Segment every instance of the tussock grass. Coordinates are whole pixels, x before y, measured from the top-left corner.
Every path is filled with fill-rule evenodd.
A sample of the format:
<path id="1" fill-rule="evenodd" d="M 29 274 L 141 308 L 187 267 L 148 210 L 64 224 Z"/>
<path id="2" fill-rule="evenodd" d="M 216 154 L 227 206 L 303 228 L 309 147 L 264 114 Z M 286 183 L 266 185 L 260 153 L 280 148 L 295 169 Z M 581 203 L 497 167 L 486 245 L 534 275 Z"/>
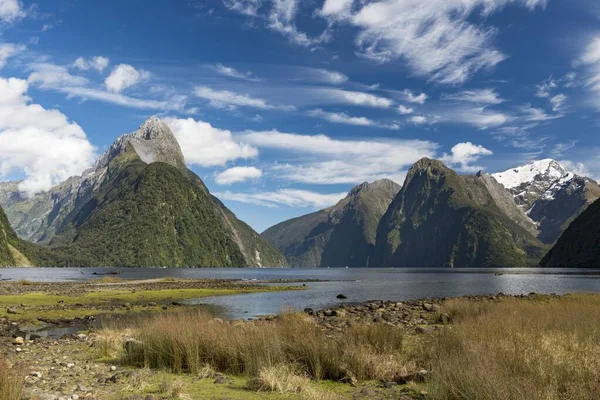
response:
<path id="1" fill-rule="evenodd" d="M 8 365 L 5 361 L 0 358 L 0 400 L 21 400 L 24 380 L 23 379 L 23 374 Z"/>
<path id="2" fill-rule="evenodd" d="M 452 316 L 454 325 L 443 331 L 424 347 L 424 353 L 432 372 L 428 383 L 431 398 L 435 400 L 588 400 L 597 399 L 600 393 L 600 295 L 573 295 L 560 298 L 541 297 L 530 300 L 506 299 L 498 303 L 480 303 L 467 300 L 454 300 L 447 303 L 443 309 Z"/>
<path id="3" fill-rule="evenodd" d="M 187 313 L 161 314 L 140 323 L 133 336 L 138 342 L 130 342 L 127 347 L 125 362 L 135 365 L 168 370 L 176 373 L 187 372 L 198 375 L 208 365 L 222 373 L 257 377 L 275 367 L 281 369 L 283 365 L 296 371 L 300 375 L 316 380 L 356 379 L 360 380 L 393 379 L 396 374 L 403 371 L 402 333 L 399 329 L 385 325 L 350 328 L 335 334 L 325 332 L 304 314 L 286 313 L 272 322 L 226 323 L 201 312 Z"/>

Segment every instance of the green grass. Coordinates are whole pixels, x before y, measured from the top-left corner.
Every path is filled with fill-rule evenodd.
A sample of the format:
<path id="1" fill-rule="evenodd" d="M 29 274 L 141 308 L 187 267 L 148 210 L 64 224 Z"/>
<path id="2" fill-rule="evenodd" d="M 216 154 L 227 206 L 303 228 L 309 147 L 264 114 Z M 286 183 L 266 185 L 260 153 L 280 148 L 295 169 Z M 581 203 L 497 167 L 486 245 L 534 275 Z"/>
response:
<path id="1" fill-rule="evenodd" d="M 188 299 L 262 292 L 289 290 L 301 290 L 305 288 L 298 286 L 265 286 L 253 288 L 235 289 L 206 289 L 202 288 L 194 289 L 142 290 L 126 290 L 106 288 L 100 291 L 81 294 L 76 296 L 56 295 L 48 293 L 29 293 L 18 295 L 0 295 L 0 316 L 8 315 L 12 321 L 21 321 L 36 322 L 38 317 L 53 319 L 67 319 L 107 313 L 124 314 L 132 312 L 144 312 L 161 311 L 160 304 L 174 301 L 182 301 Z M 6 314 L 6 307 L 17 307 L 18 314 Z M 71 308 L 78 304 L 85 306 L 95 306 L 99 308 Z M 120 305 L 131 303 L 132 309 L 128 311 Z M 153 302 L 160 305 L 156 307 L 151 307 L 146 305 Z M 119 306 L 113 310 L 108 310 L 110 305 Z M 23 303 L 28 307 L 18 307 Z M 61 301 L 63 307 L 58 306 Z"/>

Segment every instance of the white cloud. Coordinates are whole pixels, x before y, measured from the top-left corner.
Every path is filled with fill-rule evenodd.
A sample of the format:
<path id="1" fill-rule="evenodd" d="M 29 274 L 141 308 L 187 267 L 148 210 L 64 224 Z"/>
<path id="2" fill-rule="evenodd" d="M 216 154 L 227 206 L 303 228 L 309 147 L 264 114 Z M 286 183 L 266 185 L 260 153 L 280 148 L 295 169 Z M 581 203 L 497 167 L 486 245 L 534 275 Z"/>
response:
<path id="1" fill-rule="evenodd" d="M 319 80 L 332 84 L 341 84 L 347 82 L 349 78 L 345 74 L 335 71 L 328 70 L 324 69 L 315 69 L 314 72 L 317 78 L 321 78 Z"/>
<path id="2" fill-rule="evenodd" d="M 413 114 L 414 110 L 413 108 L 409 108 L 403 105 L 399 105 L 398 108 L 398 112 L 403 115 Z"/>
<path id="3" fill-rule="evenodd" d="M 409 103 L 425 104 L 425 103 L 428 98 L 428 96 L 424 93 L 422 93 L 418 95 L 413 94 L 413 92 L 408 89 L 405 89 L 403 93 L 404 93 L 406 101 L 411 102 Z"/>
<path id="4" fill-rule="evenodd" d="M 106 88 L 111 92 L 118 93 L 141 82 L 149 79 L 150 75 L 147 71 L 142 70 L 138 70 L 132 66 L 127 64 L 120 64 L 113 69 L 110 75 L 106 78 L 105 83 Z"/>
<path id="5" fill-rule="evenodd" d="M 215 175 L 215 182 L 220 185 L 230 185 L 234 183 L 243 182 L 249 180 L 254 180 L 260 178 L 263 174 L 261 170 L 255 167 L 233 167 L 226 170 Z"/>
<path id="6" fill-rule="evenodd" d="M 323 5 L 322 9 L 320 11 L 320 15 L 326 17 L 330 17 L 335 19 L 339 19 L 348 16 L 351 10 L 354 0 L 326 0 Z"/>
<path id="7" fill-rule="evenodd" d="M 503 103 L 504 101 L 496 92 L 494 89 L 477 89 L 475 90 L 470 90 L 462 91 L 457 93 L 449 94 L 444 94 L 441 96 L 442 100 L 447 100 L 459 102 L 467 102 L 479 104 L 488 104 L 492 105 L 499 104 Z"/>
<path id="8" fill-rule="evenodd" d="M 94 150 L 80 126 L 72 122 L 58 110 L 48 110 L 37 104 L 30 103 L 30 99 L 27 95 L 28 87 L 27 81 L 14 78 L 4 79 L 0 77 L 0 176 L 12 173 L 22 173 L 26 177 L 19 186 L 20 190 L 30 195 L 48 189 L 71 176 L 79 174 L 93 162 Z"/>
<path id="9" fill-rule="evenodd" d="M 281 189 L 273 192 L 249 193 L 233 193 L 229 191 L 214 193 L 216 197 L 226 200 L 258 205 L 272 208 L 281 206 L 282 205 L 292 207 L 307 207 L 321 209 L 334 205 L 348 195 L 344 193 L 323 194 L 310 191 L 294 189 Z"/>
<path id="10" fill-rule="evenodd" d="M 22 3 L 18 0 L 0 0 L 0 21 L 10 23 L 22 18 L 26 15 Z"/>
<path id="11" fill-rule="evenodd" d="M 422 116 L 414 116 L 409 119 L 410 121 L 411 122 L 418 125 L 427 123 L 428 121 L 426 117 Z"/>
<path id="12" fill-rule="evenodd" d="M 591 172 L 584 163 L 579 162 L 575 162 L 568 160 L 560 160 L 559 163 L 568 171 L 574 174 L 584 177 L 593 177 Z"/>
<path id="13" fill-rule="evenodd" d="M 405 61 L 414 74 L 445 84 L 462 84 L 480 70 L 492 67 L 505 59 L 504 55 L 492 45 L 497 30 L 481 24 L 477 17 L 485 17 L 513 3 L 532 9 L 546 6 L 546 0 L 382 0 L 355 2 L 336 0 L 326 1 L 319 14 L 328 17 L 331 22 L 345 22 L 358 28 L 359 32 L 356 41 L 360 54 L 375 61 L 384 62 L 400 59 Z M 355 11 L 351 8 L 353 4 L 357 5 Z"/>
<path id="14" fill-rule="evenodd" d="M 579 66 L 583 66 L 586 68 L 584 81 L 586 86 L 591 92 L 590 101 L 595 108 L 600 109 L 600 102 L 599 98 L 600 90 L 600 34 L 598 34 L 589 41 L 577 63 Z"/>
<path id="15" fill-rule="evenodd" d="M 323 135 L 304 135 L 274 131 L 255 132 L 251 131 L 242 135 L 243 140 L 259 148 L 278 149 L 279 162 L 268 167 L 271 175 L 282 179 L 305 183 L 324 184 L 352 183 L 353 184 L 385 178 L 395 178 L 402 175 L 408 166 L 423 157 L 433 157 L 438 146 L 434 143 L 421 140 L 408 140 L 373 137 L 363 140 L 348 140 L 336 139 Z"/>
<path id="16" fill-rule="evenodd" d="M 484 129 L 501 126 L 515 119 L 513 116 L 500 112 L 490 110 L 485 107 L 471 107 L 460 106 L 456 107 L 446 107 L 440 111 L 440 121 L 448 123 L 461 123 L 470 125 L 480 129 Z"/>
<path id="17" fill-rule="evenodd" d="M 0 69 L 5 67 L 8 59 L 24 51 L 26 47 L 22 45 L 17 45 L 10 43 L 0 43 Z"/>
<path id="18" fill-rule="evenodd" d="M 258 12 L 260 8 L 261 8 L 263 4 L 263 0 L 223 0 L 224 5 L 230 9 L 245 15 L 252 16 L 258 16 Z"/>
<path id="19" fill-rule="evenodd" d="M 295 110 L 295 107 L 286 105 L 275 105 L 269 104 L 266 100 L 253 97 L 247 94 L 236 93 L 226 90 L 215 90 L 205 86 L 200 86 L 195 89 L 194 94 L 198 97 L 208 100 L 213 107 L 222 108 L 250 107 L 265 110 L 274 110 L 291 111 Z"/>
<path id="20" fill-rule="evenodd" d="M 308 112 L 308 115 L 313 117 L 320 118 L 333 123 L 344 124 L 358 126 L 374 126 L 383 128 L 388 129 L 399 129 L 399 126 L 396 124 L 381 124 L 365 117 L 354 117 L 342 112 L 327 112 L 320 109 L 315 109 Z"/>
<path id="21" fill-rule="evenodd" d="M 441 159 L 442 161 L 452 165 L 458 165 L 463 172 L 472 172 L 483 169 L 482 167 L 473 165 L 471 164 L 477 161 L 483 156 L 488 156 L 493 154 L 491 151 L 480 145 L 475 145 L 470 142 L 456 144 L 451 150 L 451 154 L 444 153 Z"/>
<path id="22" fill-rule="evenodd" d="M 363 92 L 349 91 L 338 89 L 315 89 L 316 93 L 335 102 L 352 105 L 386 109 L 392 106 L 394 104 L 390 99 Z"/>
<path id="23" fill-rule="evenodd" d="M 186 112 L 185 108 L 187 97 L 180 95 L 172 95 L 163 100 L 145 99 L 134 98 L 120 93 L 111 92 L 101 89 L 90 87 L 90 83 L 86 78 L 70 74 L 66 67 L 58 65 L 46 63 L 38 63 L 28 66 L 32 71 L 28 78 L 28 82 L 35 85 L 41 89 L 57 91 L 66 94 L 68 98 L 79 98 L 85 100 L 90 99 L 127 107 L 139 109 L 143 109 Z"/>
<path id="24" fill-rule="evenodd" d="M 553 111 L 556 112 L 561 112 L 563 111 L 565 107 L 565 103 L 567 99 L 567 96 L 563 94 L 559 94 L 550 98 L 550 102 L 552 106 Z"/>
<path id="25" fill-rule="evenodd" d="M 224 130 L 216 128 L 207 122 L 197 121 L 192 118 L 185 119 L 165 118 L 164 122 L 168 125 L 175 135 L 180 145 L 186 161 L 186 163 L 205 167 L 216 166 L 222 166 L 230 161 L 253 158 L 258 156 L 258 150 L 250 145 L 235 141 L 230 130 Z"/>
<path id="26" fill-rule="evenodd" d="M 329 39 L 329 30 L 327 29 L 317 37 L 309 37 L 306 33 L 301 31 L 296 27 L 295 20 L 299 6 L 303 3 L 298 0 L 222 0 L 225 6 L 232 10 L 251 17 L 264 19 L 268 28 L 280 34 L 296 45 L 312 49 Z"/>
<path id="27" fill-rule="evenodd" d="M 225 76 L 237 79 L 256 82 L 260 81 L 260 79 L 253 75 L 252 72 L 242 72 L 235 69 L 236 68 L 226 66 L 221 64 L 218 64 L 213 67 L 216 72 L 224 76 Z"/>
<path id="28" fill-rule="evenodd" d="M 81 57 L 77 58 L 73 65 L 74 68 L 85 71 L 93 69 L 100 73 L 102 73 L 109 65 L 110 61 L 107 57 L 97 56 L 90 59 L 88 59 Z"/>
<path id="29" fill-rule="evenodd" d="M 66 67 L 47 63 L 39 63 L 30 65 L 32 72 L 29 76 L 27 81 L 31 84 L 35 84 L 44 89 L 52 89 L 76 86 L 85 86 L 90 82 L 85 78 L 70 74 Z"/>
<path id="30" fill-rule="evenodd" d="M 520 111 L 524 120 L 529 122 L 533 121 L 538 122 L 546 121 L 556 119 L 563 116 L 559 114 L 553 115 L 546 113 L 543 109 L 532 107 L 531 104 L 526 104 L 520 107 L 519 106 L 519 111 Z"/>
<path id="31" fill-rule="evenodd" d="M 558 83 L 551 77 L 549 77 L 549 78 L 538 85 L 536 87 L 536 96 L 542 98 L 546 98 L 550 97 L 551 93 L 551 91 L 557 88 L 558 88 Z"/>

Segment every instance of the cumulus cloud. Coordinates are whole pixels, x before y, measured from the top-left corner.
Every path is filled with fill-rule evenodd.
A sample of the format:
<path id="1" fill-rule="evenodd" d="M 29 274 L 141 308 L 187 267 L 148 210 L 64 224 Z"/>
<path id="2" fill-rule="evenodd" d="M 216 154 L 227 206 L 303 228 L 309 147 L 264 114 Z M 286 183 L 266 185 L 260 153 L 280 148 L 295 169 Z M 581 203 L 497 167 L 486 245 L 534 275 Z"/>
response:
<path id="1" fill-rule="evenodd" d="M 37 104 L 33 104 L 27 95 L 28 87 L 27 81 L 14 78 L 4 79 L 0 77 L 0 175 L 15 173 L 24 175 L 24 179 L 19 186 L 20 190 L 29 195 L 50 189 L 54 185 L 72 176 L 79 174 L 93 162 L 95 150 L 78 124 L 69 121 L 67 117 L 58 110 L 48 110 Z"/>
<path id="2" fill-rule="evenodd" d="M 424 93 L 418 94 L 420 95 L 415 95 L 413 92 L 408 89 L 405 89 L 403 93 L 404 93 L 406 101 L 411 102 L 409 103 L 425 104 L 425 103 L 428 98 L 428 96 Z"/>
<path id="3" fill-rule="evenodd" d="M 403 115 L 413 114 L 414 110 L 413 108 L 409 108 L 403 105 L 399 105 L 398 108 L 398 112 Z"/>
<path id="4" fill-rule="evenodd" d="M 192 118 L 185 119 L 167 118 L 163 121 L 168 125 L 175 135 L 180 145 L 187 164 L 198 165 L 203 167 L 222 166 L 230 161 L 253 158 L 258 156 L 258 150 L 253 146 L 236 141 L 230 131 L 216 128 L 207 122 L 197 121 Z"/>
<path id="5" fill-rule="evenodd" d="M 26 47 L 22 45 L 17 45 L 10 43 L 0 43 L 0 69 L 5 67 L 8 59 L 15 56 L 24 51 Z"/>
<path id="6" fill-rule="evenodd" d="M 418 125 L 424 124 L 428 122 L 428 120 L 426 117 L 422 116 L 414 116 L 409 119 L 410 123 L 411 122 Z"/>
<path id="7" fill-rule="evenodd" d="M 26 15 L 26 13 L 21 2 L 18 0 L 0 0 L 0 21 L 10 23 L 22 18 Z"/>
<path id="8" fill-rule="evenodd" d="M 248 193 L 235 193 L 228 191 L 215 193 L 215 196 L 221 199 L 274 208 L 281 206 L 298 207 L 307 207 L 321 209 L 334 205 L 342 199 L 347 196 L 347 193 L 341 193 L 323 194 L 306 190 L 290 189 L 282 189 L 272 192 Z"/>
<path id="9" fill-rule="evenodd" d="M 438 146 L 434 143 L 421 140 L 408 140 L 373 137 L 363 140 L 351 140 L 335 139 L 325 135 L 305 135 L 272 131 L 249 131 L 242 135 L 243 140 L 259 148 L 277 149 L 280 155 L 278 163 L 268 166 L 270 175 L 280 179 L 313 184 L 353 184 L 385 178 L 399 179 L 410 165 L 423 157 L 433 157 Z"/>
<path id="10" fill-rule="evenodd" d="M 149 72 L 142 70 L 138 70 L 132 66 L 127 64 L 120 64 L 113 69 L 110 75 L 106 78 L 105 83 L 106 88 L 111 92 L 118 93 L 143 81 L 148 80 L 150 76 Z"/>
<path id="11" fill-rule="evenodd" d="M 198 97 L 209 101 L 209 104 L 217 108 L 227 108 L 246 107 L 267 110 L 274 110 L 291 111 L 295 109 L 295 107 L 287 105 L 275 105 L 268 103 L 266 100 L 259 98 L 249 96 L 251 95 L 232 92 L 227 90 L 217 90 L 204 86 L 200 86 L 195 89 L 194 94 Z"/>
<path id="12" fill-rule="evenodd" d="M 507 57 L 494 47 L 493 40 L 497 31 L 478 22 L 477 17 L 485 17 L 494 13 L 511 4 L 523 6 L 532 10 L 538 7 L 545 7 L 547 0 L 428 0 L 379 0 L 366 2 L 335 0 L 326 0 L 318 13 L 334 23 L 346 23 L 358 28 L 359 32 L 356 41 L 360 54 L 379 63 L 400 59 L 405 61 L 414 74 L 445 84 L 455 85 L 464 83 L 480 70 L 493 67 Z"/>
<path id="13" fill-rule="evenodd" d="M 476 145 L 470 142 L 465 142 L 463 143 L 459 143 L 452 147 L 450 154 L 444 153 L 440 160 L 454 166 L 459 166 L 460 170 L 466 172 L 475 172 L 484 168 L 471 164 L 477 161 L 483 156 L 488 156 L 493 154 L 491 151 L 480 145 Z"/>
<path id="14" fill-rule="evenodd" d="M 82 57 L 77 58 L 73 65 L 74 68 L 84 71 L 91 70 L 95 70 L 101 74 L 109 65 L 110 61 L 107 57 L 97 56 L 89 59 Z"/>
<path id="15" fill-rule="evenodd" d="M 220 185 L 229 185 L 250 180 L 254 180 L 259 178 L 263 176 L 262 170 L 255 167 L 250 167 L 245 166 L 241 167 L 233 167 L 226 170 L 215 175 L 215 182 Z"/>

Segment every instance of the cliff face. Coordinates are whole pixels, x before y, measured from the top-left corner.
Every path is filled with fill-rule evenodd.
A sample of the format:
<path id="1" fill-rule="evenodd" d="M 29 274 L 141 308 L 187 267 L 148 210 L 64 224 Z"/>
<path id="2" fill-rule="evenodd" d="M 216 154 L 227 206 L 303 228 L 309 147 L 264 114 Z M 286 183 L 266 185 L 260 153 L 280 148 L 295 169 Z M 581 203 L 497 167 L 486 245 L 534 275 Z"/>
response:
<path id="1" fill-rule="evenodd" d="M 374 251 L 377 228 L 380 220 L 393 198 L 401 187 L 390 180 L 381 180 L 371 183 L 364 183 L 352 189 L 346 197 L 333 207 L 281 223 L 270 228 L 261 235 L 285 255 L 290 265 L 298 267 L 340 267 L 344 266 L 363 267 L 370 263 Z"/>

